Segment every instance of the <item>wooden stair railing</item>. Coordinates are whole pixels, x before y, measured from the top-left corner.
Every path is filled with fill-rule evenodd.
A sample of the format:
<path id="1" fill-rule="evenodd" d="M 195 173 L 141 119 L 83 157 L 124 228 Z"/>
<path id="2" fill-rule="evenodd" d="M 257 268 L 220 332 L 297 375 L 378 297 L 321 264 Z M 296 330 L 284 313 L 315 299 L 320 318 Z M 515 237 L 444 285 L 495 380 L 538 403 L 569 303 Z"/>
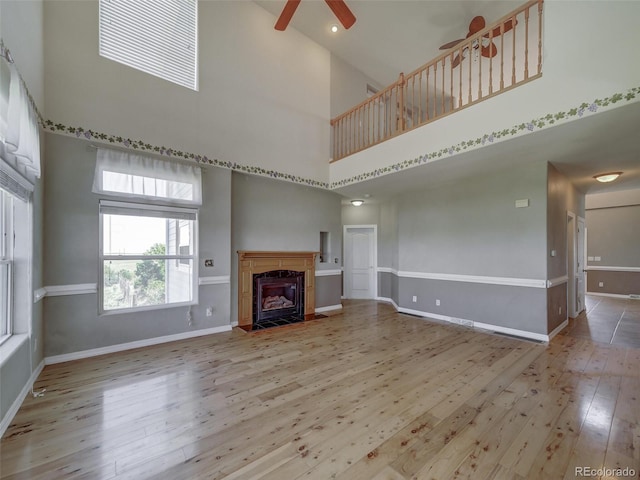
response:
<path id="1" fill-rule="evenodd" d="M 540 77 L 542 73 L 542 42 L 543 0 L 531 0 L 520 7 L 409 74 L 400 73 L 398 81 L 330 121 L 333 131 L 332 162 L 336 161 L 443 117 L 453 112 L 472 105 Z M 483 46 L 492 49 L 491 43 L 497 48 L 497 54 L 489 59 L 479 54 Z M 458 55 L 461 59 L 458 65 L 454 66 L 454 60 Z"/>

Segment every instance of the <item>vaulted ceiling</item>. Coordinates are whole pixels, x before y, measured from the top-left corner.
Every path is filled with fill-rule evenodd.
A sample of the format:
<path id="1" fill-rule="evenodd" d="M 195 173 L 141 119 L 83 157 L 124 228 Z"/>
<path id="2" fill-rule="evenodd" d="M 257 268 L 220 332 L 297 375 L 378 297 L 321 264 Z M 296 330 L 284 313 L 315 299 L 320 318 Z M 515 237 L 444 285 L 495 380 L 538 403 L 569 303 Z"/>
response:
<path id="1" fill-rule="evenodd" d="M 365 193 L 379 198 L 388 197 L 412 187 L 418 188 L 453 181 L 460 176 L 500 169 L 515 161 L 545 158 L 566 175 L 578 189 L 587 194 L 616 190 L 640 189 L 640 136 L 636 132 L 640 119 L 640 103 L 631 104 L 572 122 L 453 157 L 444 162 L 437 162 L 343 188 L 338 191 L 348 197 L 362 197 Z M 331 33 L 330 26 L 339 23 L 323 0 L 302 0 L 289 26 L 296 29 L 384 86 L 397 80 L 399 72 L 409 72 L 439 55 L 439 45 L 466 36 L 471 18 L 481 14 L 492 23 L 520 6 L 524 1 L 494 0 L 448 0 L 444 1 L 422 0 L 345 0 L 357 18 L 356 24 L 346 31 L 340 27 L 337 33 Z M 273 15 L 275 22 L 287 0 L 254 0 Z M 624 172 L 619 180 L 609 185 L 593 181 L 593 175 L 618 169 Z"/>

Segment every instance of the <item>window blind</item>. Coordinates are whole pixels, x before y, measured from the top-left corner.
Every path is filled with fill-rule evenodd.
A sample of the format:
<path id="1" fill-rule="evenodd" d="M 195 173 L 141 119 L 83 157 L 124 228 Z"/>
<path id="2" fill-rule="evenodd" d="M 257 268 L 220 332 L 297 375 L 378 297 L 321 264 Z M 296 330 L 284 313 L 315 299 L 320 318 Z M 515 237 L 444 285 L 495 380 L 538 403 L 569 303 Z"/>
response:
<path id="1" fill-rule="evenodd" d="M 100 0 L 99 15 L 99 51 L 101 56 L 197 91 L 197 0 Z"/>

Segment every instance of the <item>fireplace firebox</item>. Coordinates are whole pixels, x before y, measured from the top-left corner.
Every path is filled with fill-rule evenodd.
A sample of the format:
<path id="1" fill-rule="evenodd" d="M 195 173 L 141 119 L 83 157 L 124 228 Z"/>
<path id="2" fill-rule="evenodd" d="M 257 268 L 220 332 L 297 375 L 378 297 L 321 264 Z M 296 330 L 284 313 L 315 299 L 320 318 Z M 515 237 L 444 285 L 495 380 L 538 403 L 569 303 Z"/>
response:
<path id="1" fill-rule="evenodd" d="M 285 270 L 274 270 L 254 275 L 253 321 L 254 325 L 274 319 L 294 317 L 302 319 L 304 315 L 304 272 Z"/>

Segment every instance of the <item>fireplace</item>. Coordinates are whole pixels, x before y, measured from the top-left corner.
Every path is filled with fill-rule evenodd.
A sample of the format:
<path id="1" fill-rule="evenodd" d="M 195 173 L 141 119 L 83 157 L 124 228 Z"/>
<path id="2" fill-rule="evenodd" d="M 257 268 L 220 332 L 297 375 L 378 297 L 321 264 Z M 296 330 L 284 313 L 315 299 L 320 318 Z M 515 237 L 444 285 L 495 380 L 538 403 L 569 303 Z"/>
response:
<path id="1" fill-rule="evenodd" d="M 253 299 L 253 323 L 257 324 L 275 318 L 296 317 L 302 319 L 304 315 L 304 272 L 285 270 L 275 270 L 253 275 L 254 280 Z"/>
<path id="2" fill-rule="evenodd" d="M 315 260 L 317 252 L 244 251 L 238 251 L 238 327 L 251 331 L 255 321 L 272 321 L 264 315 L 281 315 L 287 311 L 290 315 L 293 307 L 293 315 L 298 315 L 306 319 L 315 317 Z M 268 297 L 278 297 L 269 299 L 269 305 L 264 309 L 264 300 Z M 284 286 L 276 286 L 286 277 L 295 277 L 287 279 Z M 262 297 L 258 304 L 256 298 L 257 294 Z M 261 312 L 257 313 L 259 305 Z"/>

